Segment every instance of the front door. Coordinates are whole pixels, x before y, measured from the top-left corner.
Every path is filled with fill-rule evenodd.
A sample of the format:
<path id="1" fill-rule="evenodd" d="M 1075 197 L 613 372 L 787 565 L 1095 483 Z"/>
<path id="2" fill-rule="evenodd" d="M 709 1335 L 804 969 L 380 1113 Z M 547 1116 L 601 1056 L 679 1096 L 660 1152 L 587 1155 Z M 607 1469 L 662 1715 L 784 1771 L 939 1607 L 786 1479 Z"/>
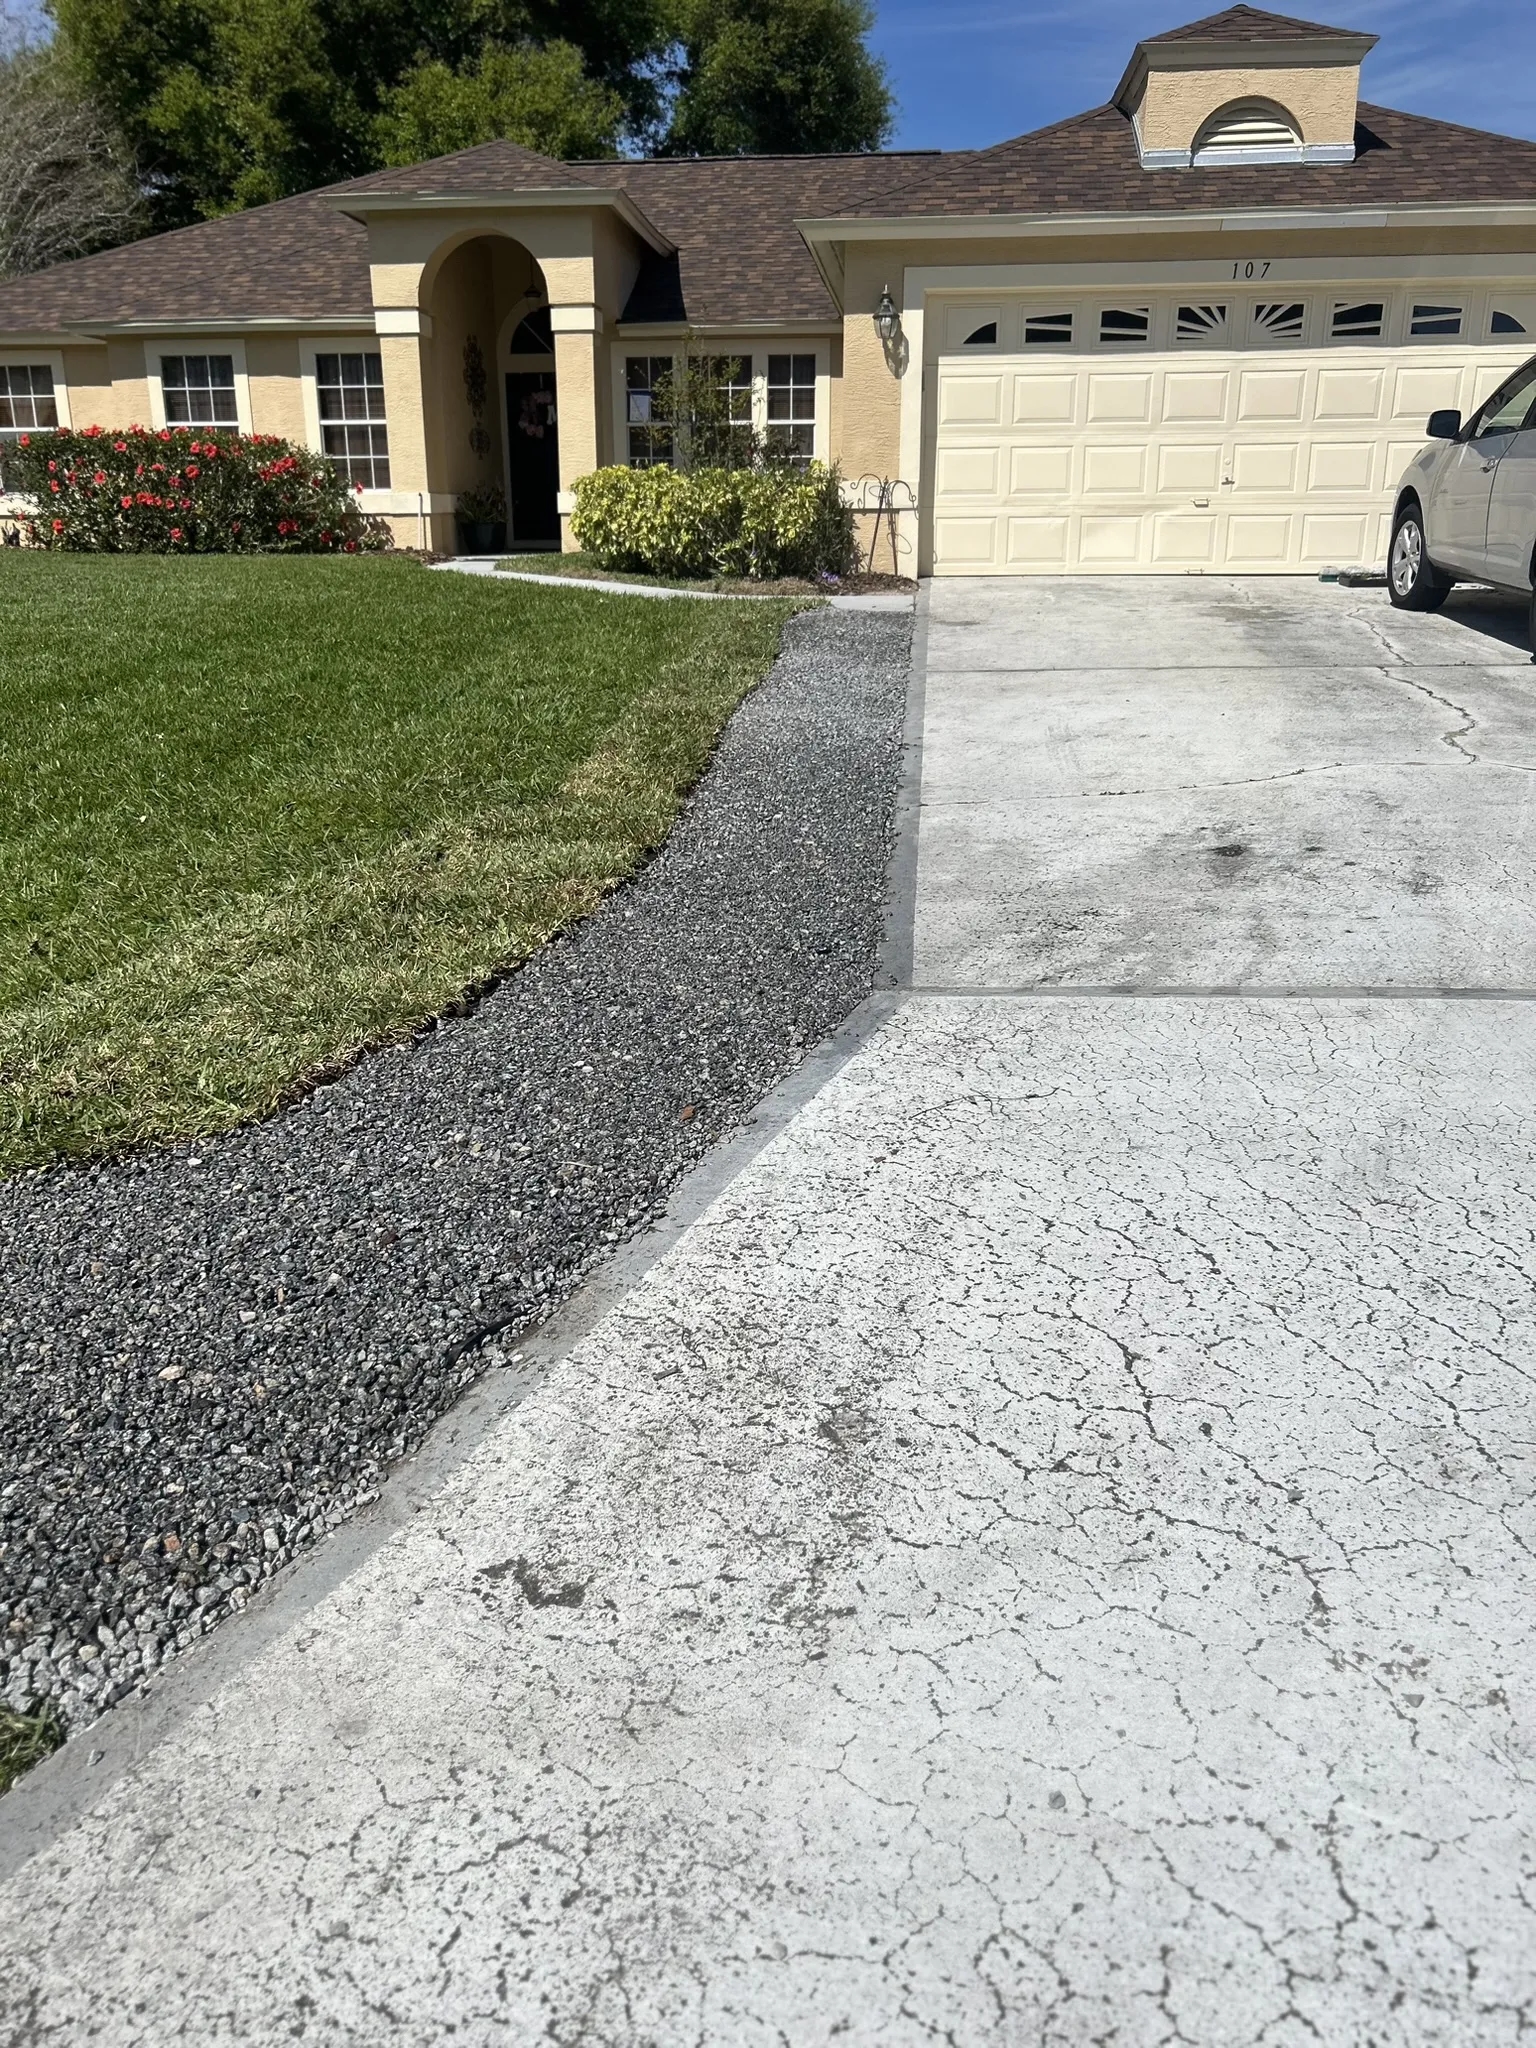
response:
<path id="1" fill-rule="evenodd" d="M 510 478 L 511 545 L 520 549 L 559 549 L 561 535 L 558 509 L 559 465 L 555 376 L 553 370 L 513 371 L 506 376 L 506 393 Z"/>

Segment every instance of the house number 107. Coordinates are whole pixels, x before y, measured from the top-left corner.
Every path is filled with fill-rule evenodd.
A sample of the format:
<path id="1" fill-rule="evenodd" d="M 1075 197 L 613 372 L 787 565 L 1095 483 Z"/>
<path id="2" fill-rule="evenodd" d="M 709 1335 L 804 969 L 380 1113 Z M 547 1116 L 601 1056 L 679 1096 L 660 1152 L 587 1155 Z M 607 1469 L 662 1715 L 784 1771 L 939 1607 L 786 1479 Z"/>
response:
<path id="1" fill-rule="evenodd" d="M 1271 268 L 1271 262 L 1267 260 L 1261 262 L 1251 261 L 1244 262 L 1234 261 L 1232 276 L 1234 280 L 1243 279 L 1249 280 L 1262 279 L 1268 276 Z"/>

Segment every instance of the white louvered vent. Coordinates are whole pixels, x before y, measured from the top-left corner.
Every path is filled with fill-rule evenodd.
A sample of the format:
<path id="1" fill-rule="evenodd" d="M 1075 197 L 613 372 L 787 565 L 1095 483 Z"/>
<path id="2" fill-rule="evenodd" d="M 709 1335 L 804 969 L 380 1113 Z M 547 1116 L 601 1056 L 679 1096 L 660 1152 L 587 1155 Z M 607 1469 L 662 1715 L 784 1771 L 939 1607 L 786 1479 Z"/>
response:
<path id="1" fill-rule="evenodd" d="M 1229 105 L 1210 117 L 1197 135 L 1192 158 L 1196 166 L 1301 160 L 1302 148 L 1300 132 L 1283 109 L 1266 101 L 1242 101 Z"/>

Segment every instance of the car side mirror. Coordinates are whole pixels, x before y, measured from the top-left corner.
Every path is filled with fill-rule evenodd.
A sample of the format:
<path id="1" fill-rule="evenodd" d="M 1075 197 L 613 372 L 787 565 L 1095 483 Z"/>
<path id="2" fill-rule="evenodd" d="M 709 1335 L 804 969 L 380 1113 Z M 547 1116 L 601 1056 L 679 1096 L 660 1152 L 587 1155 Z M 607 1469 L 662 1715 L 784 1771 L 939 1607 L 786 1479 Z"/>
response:
<path id="1" fill-rule="evenodd" d="M 1456 439 L 1461 429 L 1462 415 L 1458 409 L 1438 409 L 1430 414 L 1426 430 L 1428 437 L 1433 440 L 1451 441 Z"/>

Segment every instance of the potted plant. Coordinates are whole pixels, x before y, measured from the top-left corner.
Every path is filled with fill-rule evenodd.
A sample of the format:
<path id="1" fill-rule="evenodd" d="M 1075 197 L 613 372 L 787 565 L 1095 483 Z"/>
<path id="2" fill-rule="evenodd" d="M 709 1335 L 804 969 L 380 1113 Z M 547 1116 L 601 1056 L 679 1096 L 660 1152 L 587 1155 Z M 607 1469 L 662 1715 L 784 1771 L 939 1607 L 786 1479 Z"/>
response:
<path id="1" fill-rule="evenodd" d="M 460 552 L 473 555 L 486 555 L 503 551 L 506 545 L 506 503 L 502 490 L 494 485 L 479 485 L 459 495 L 456 510 Z"/>

